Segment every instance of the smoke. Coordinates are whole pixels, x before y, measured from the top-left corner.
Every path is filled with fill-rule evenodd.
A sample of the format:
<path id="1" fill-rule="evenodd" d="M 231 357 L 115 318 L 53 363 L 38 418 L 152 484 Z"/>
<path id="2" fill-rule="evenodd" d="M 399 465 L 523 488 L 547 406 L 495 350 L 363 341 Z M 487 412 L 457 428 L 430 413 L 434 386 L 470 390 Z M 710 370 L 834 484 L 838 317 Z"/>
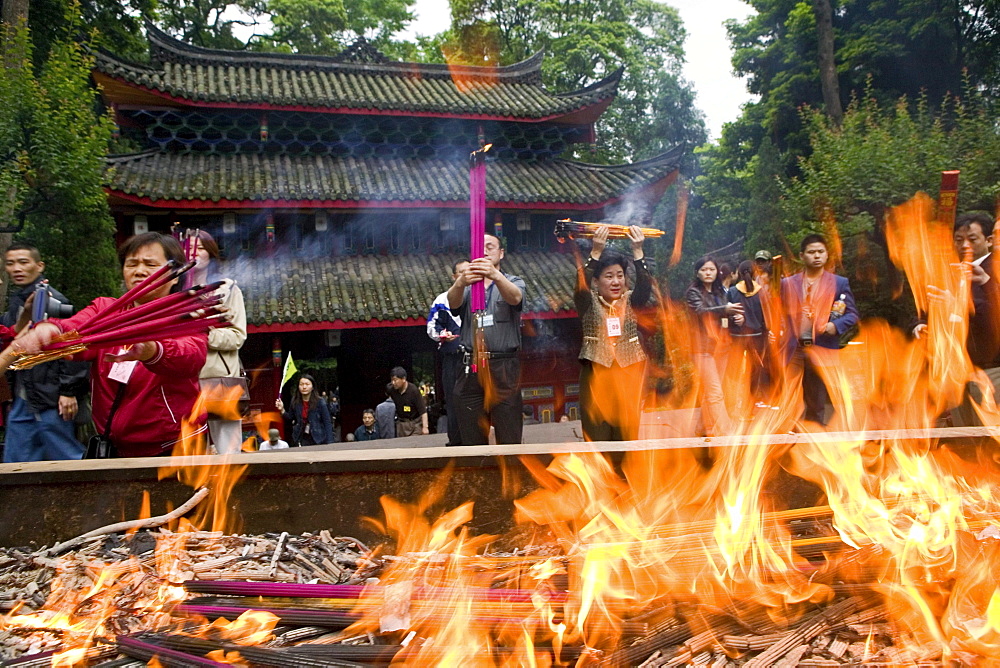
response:
<path id="1" fill-rule="evenodd" d="M 618 225 L 636 225 L 643 226 L 648 225 L 653 213 L 648 204 L 646 197 L 638 193 L 626 193 L 620 201 L 605 208 L 605 217 L 601 222 Z"/>
<path id="2" fill-rule="evenodd" d="M 223 249 L 225 275 L 244 285 L 257 283 L 263 272 L 268 272 L 277 264 L 293 268 L 305 262 L 362 255 L 390 255 L 437 254 L 454 255 L 456 259 L 468 254 L 468 235 L 463 226 L 468 214 L 460 208 L 448 212 L 409 210 L 387 218 L 384 208 L 346 213 L 325 210 L 325 230 L 317 230 L 317 215 L 312 212 L 283 217 L 275 224 L 273 241 L 268 238 L 268 221 L 270 210 L 240 217 L 236 234 L 223 234 L 221 221 L 203 228 L 215 237 Z M 453 230 L 440 230 L 441 215 L 452 216 L 454 220 Z"/>

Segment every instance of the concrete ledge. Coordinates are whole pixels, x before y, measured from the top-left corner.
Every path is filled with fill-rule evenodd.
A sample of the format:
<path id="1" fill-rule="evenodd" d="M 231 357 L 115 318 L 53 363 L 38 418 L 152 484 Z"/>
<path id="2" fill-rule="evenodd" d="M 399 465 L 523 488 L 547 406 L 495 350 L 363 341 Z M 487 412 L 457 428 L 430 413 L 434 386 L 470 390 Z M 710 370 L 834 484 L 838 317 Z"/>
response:
<path id="1" fill-rule="evenodd" d="M 737 447 L 763 439 L 777 446 L 809 442 L 911 439 L 948 441 L 965 443 L 1000 437 L 999 428 L 974 428 L 883 431 L 879 432 L 768 435 L 752 439 L 747 437 L 650 439 L 626 442 L 558 443 L 462 447 L 414 447 L 407 441 L 426 438 L 393 439 L 398 447 L 382 449 L 360 448 L 363 444 L 344 444 L 223 456 L 43 462 L 0 465 L 0 545 L 50 544 L 112 522 L 136 518 L 144 490 L 149 490 L 154 515 L 164 511 L 168 504 L 177 506 L 189 497 L 192 490 L 171 478 L 159 480 L 160 466 L 208 467 L 207 476 L 220 476 L 223 465 L 247 465 L 247 472 L 230 495 L 230 510 L 243 518 L 243 530 L 251 533 L 312 531 L 327 528 L 339 534 L 352 534 L 363 540 L 379 540 L 361 520 L 362 516 L 381 517 L 380 496 L 388 494 L 405 501 L 416 501 L 448 465 L 455 466 L 440 509 L 448 509 L 473 499 L 476 503 L 472 525 L 479 532 L 502 533 L 512 528 L 513 500 L 537 487 L 518 457 L 530 454 L 545 459 L 555 453 L 582 452 L 618 453 L 667 449 Z"/>

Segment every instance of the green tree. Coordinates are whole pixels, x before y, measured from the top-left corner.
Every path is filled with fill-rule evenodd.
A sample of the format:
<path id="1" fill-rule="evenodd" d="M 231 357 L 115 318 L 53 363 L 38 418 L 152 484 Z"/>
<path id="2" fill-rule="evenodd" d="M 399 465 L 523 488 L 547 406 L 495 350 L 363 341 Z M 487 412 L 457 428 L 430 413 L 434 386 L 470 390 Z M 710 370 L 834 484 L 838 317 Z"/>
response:
<path id="1" fill-rule="evenodd" d="M 933 108 L 925 98 L 914 104 L 904 97 L 894 105 L 883 105 L 871 95 L 855 101 L 847 108 L 841 128 L 835 127 L 825 115 L 810 110 L 803 114 L 814 152 L 800 163 L 800 175 L 781 182 L 781 223 L 784 234 L 794 244 L 810 231 L 826 231 L 828 221 L 834 221 L 844 247 L 844 268 L 852 280 L 863 313 L 877 313 L 902 325 L 911 315 L 909 301 L 895 299 L 901 287 L 901 278 L 890 263 L 882 224 L 888 209 L 909 199 L 919 190 L 938 197 L 941 170 L 960 169 L 959 210 L 993 210 L 1000 191 L 1000 131 L 984 98 L 972 94 L 965 102 L 952 98 Z"/>
<path id="2" fill-rule="evenodd" d="M 68 35 L 52 43 L 46 62 L 39 68 L 32 66 L 29 30 L 23 26 L 4 26 L 6 43 L 22 55 L 18 64 L 0 69 L 0 104 L 5 111 L 0 117 L 0 191 L 10 196 L 1 224 L 8 227 L 24 222 L 23 236 L 36 242 L 47 262 L 47 274 L 75 304 L 83 304 L 97 295 L 113 293 L 119 280 L 113 243 L 114 226 L 102 186 L 107 146 L 112 127 L 107 117 L 94 118 L 95 92 L 89 81 L 91 63 L 82 46 Z"/>
<path id="3" fill-rule="evenodd" d="M 271 15 L 272 33 L 262 37 L 253 44 L 254 48 L 261 50 L 282 50 L 306 54 L 329 54 L 339 52 L 343 47 L 337 36 L 347 27 L 347 13 L 342 0 L 269 0 L 267 8 Z"/>
<path id="4" fill-rule="evenodd" d="M 982 97 L 974 95 L 965 102 L 953 97 L 934 109 L 925 98 L 913 106 L 905 97 L 889 108 L 870 96 L 855 101 L 848 107 L 842 128 L 835 128 L 824 116 L 813 111 L 803 113 L 814 153 L 801 161 L 801 175 L 784 182 L 784 219 L 792 230 L 804 232 L 818 227 L 819 212 L 828 210 L 846 226 L 847 233 L 865 233 L 877 229 L 888 208 L 906 201 L 920 190 L 937 197 L 941 170 L 961 169 L 959 203 L 960 210 L 993 210 L 1000 190 L 1000 129 Z"/>
<path id="5" fill-rule="evenodd" d="M 224 49 L 245 49 L 329 55 L 335 54 L 351 44 L 359 37 L 365 37 L 376 47 L 387 52 L 413 50 L 412 45 L 393 41 L 393 37 L 413 19 L 411 8 L 414 0 L 272 0 L 157 0 L 155 23 L 183 41 L 200 46 Z M 248 38 L 242 39 L 236 34 L 247 29 L 254 30 Z"/>
<path id="6" fill-rule="evenodd" d="M 442 41 L 442 47 L 454 60 L 471 64 L 512 64 L 542 50 L 546 55 L 542 71 L 543 82 L 554 91 L 571 91 L 591 84 L 624 67 L 618 96 L 597 124 L 597 148 L 576 157 L 598 161 L 617 161 L 646 157 L 682 142 L 695 147 L 706 140 L 703 119 L 694 105 L 694 93 L 681 76 L 685 32 L 676 9 L 655 0 L 591 0 L 587 2 L 565 2 L 517 0 L 451 0 L 453 25 Z"/>
<path id="7" fill-rule="evenodd" d="M 809 0 L 748 0 L 758 12 L 745 21 L 728 23 L 735 71 L 747 78 L 748 90 L 759 98 L 745 106 L 740 118 L 724 127 L 719 144 L 703 154 L 702 175 L 695 184 L 715 228 L 728 230 L 732 238 L 743 233 L 749 245 L 779 249 L 785 235 L 796 230 L 777 208 L 776 182 L 799 176 L 803 158 L 824 149 L 817 145 L 813 114 L 802 114 L 804 108 L 825 109 L 819 56 L 816 6 Z M 831 0 L 834 58 L 840 97 L 844 104 L 859 95 L 890 107 L 903 95 L 912 107 L 921 99 L 927 108 L 935 108 L 967 86 L 989 92 L 996 77 L 994 49 L 1000 30 L 1000 8 L 985 0 L 928 3 L 920 0 Z"/>
<path id="8" fill-rule="evenodd" d="M 68 30 L 75 30 L 87 34 L 91 48 L 104 48 L 129 59 L 142 62 L 148 59 L 148 44 L 142 32 L 143 16 L 151 16 L 155 7 L 155 0 L 49 0 L 32 0 L 29 22 L 34 50 L 35 63 L 37 67 L 43 63 L 54 43 L 66 35 Z"/>
<path id="9" fill-rule="evenodd" d="M 247 47 L 247 42 L 237 37 L 236 32 L 238 28 L 254 28 L 263 27 L 260 21 L 266 13 L 266 0 L 236 0 L 232 2 L 225 0 L 159 0 L 156 9 L 156 22 L 158 26 L 187 43 L 202 47 L 224 49 L 243 49 Z"/>
<path id="10" fill-rule="evenodd" d="M 341 0 L 266 0 L 264 15 L 268 17 L 273 28 L 269 34 L 259 35 L 250 43 L 251 48 L 258 50 L 280 50 L 288 52 L 332 55 L 351 45 L 360 37 L 367 39 L 374 47 L 383 51 L 390 57 L 397 57 L 401 54 L 418 53 L 414 45 L 392 39 L 413 19 L 411 8 L 414 0 L 356 0 L 346 3 Z"/>
<path id="11" fill-rule="evenodd" d="M 923 0 L 842 0 L 831 3 L 834 35 L 834 56 L 842 104 L 867 87 L 885 103 L 907 94 L 912 100 L 923 93 L 934 105 L 963 89 L 963 71 L 968 70 L 975 86 L 988 80 L 986 60 L 977 54 L 979 49 L 996 47 L 996 32 L 1000 25 L 1000 10 L 985 2 L 927 2 Z M 749 0 L 758 13 L 743 22 L 731 21 L 727 25 L 733 49 L 734 70 L 747 78 L 749 92 L 759 95 L 764 130 L 781 150 L 791 149 L 801 154 L 807 150 L 807 138 L 797 110 L 804 105 L 820 108 L 823 103 L 816 17 L 811 2 L 803 0 Z"/>

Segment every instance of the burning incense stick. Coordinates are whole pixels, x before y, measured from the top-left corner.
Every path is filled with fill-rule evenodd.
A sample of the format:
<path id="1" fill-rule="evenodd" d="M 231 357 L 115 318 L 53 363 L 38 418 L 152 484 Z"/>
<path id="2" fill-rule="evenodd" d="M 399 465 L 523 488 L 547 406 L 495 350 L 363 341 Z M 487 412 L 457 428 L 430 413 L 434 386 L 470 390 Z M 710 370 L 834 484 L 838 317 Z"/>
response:
<path id="1" fill-rule="evenodd" d="M 485 155 L 492 145 L 488 144 L 470 154 L 470 257 L 474 259 L 485 257 L 486 177 Z M 479 381 L 484 390 L 489 394 L 491 385 L 489 374 L 488 355 L 483 327 L 486 307 L 485 281 L 481 280 L 470 285 L 470 308 L 473 318 L 473 356 L 470 367 L 472 372 L 480 374 Z M 483 402 L 489 404 L 489 396 Z"/>
<path id="2" fill-rule="evenodd" d="M 569 219 L 563 219 L 557 221 L 554 233 L 561 241 L 574 238 L 588 238 L 593 237 L 600 227 L 605 226 L 609 227 L 609 238 L 628 238 L 628 226 L 623 225 L 589 222 L 574 221 Z M 646 238 L 657 238 L 664 235 L 664 231 L 656 228 L 640 228 Z"/>
<path id="3" fill-rule="evenodd" d="M 490 149 L 491 145 L 487 145 L 482 148 L 470 154 L 470 256 L 474 259 L 484 257 L 484 243 L 486 210 L 485 203 L 486 181 L 485 153 Z M 471 285 L 470 301 L 471 311 L 475 313 L 483 311 L 485 307 L 485 287 L 481 281 Z"/>

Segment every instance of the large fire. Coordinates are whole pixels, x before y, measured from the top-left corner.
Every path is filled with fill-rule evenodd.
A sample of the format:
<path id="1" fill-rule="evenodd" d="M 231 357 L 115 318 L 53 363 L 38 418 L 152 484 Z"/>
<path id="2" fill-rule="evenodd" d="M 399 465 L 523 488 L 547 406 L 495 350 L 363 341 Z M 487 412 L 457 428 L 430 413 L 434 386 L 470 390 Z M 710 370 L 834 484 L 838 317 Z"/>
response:
<path id="1" fill-rule="evenodd" d="M 866 321 L 837 364 L 819 364 L 836 412 L 826 431 L 797 424 L 803 407 L 796 384 L 776 377 L 766 396 L 753 396 L 749 365 L 730 365 L 735 432 L 716 447 L 629 450 L 620 459 L 592 451 L 522 460 L 538 487 L 515 501 L 519 537 L 534 536 L 511 553 L 492 550 L 496 537 L 470 533 L 473 501 L 450 510 L 439 507 L 448 472 L 414 505 L 383 496 L 384 519 L 372 523 L 395 544 L 378 578 L 338 598 L 314 597 L 348 621 L 339 635 L 322 640 L 324 648 L 356 638 L 379 638 L 392 661 L 404 665 L 466 666 L 639 665 L 696 665 L 715 657 L 716 665 L 791 665 L 820 645 L 831 664 L 855 644 L 854 661 L 894 664 L 1000 662 L 1000 502 L 994 444 L 949 448 L 928 432 L 941 414 L 961 403 L 971 382 L 984 390 L 977 410 L 984 425 L 998 424 L 990 386 L 965 353 L 970 284 L 968 269 L 954 261 L 949 226 L 935 221 L 933 202 L 920 196 L 891 212 L 885 230 L 894 261 L 913 284 L 917 306 L 928 322 L 927 336 L 913 340 L 878 320 Z M 139 560 L 104 566 L 86 578 L 86 586 L 65 582 L 75 569 L 90 567 L 67 558 L 43 611 L 5 616 L 4 627 L 51 625 L 80 647 L 100 636 L 180 628 L 176 606 L 189 595 L 179 586 L 198 575 L 185 566 L 189 547 L 182 523 L 158 534 L 154 567 Z M 691 333 L 681 307 L 666 302 L 656 318 L 665 328 L 665 355 L 676 377 L 670 407 L 682 411 L 695 405 L 699 382 L 689 358 Z M 193 524 L 220 532 L 233 530 L 224 513 L 226 496 L 241 472 L 213 473 L 177 463 L 169 470 L 194 486 L 210 486 L 214 495 Z M 219 663 L 263 662 L 232 646 L 266 642 L 277 621 L 268 617 L 203 632 L 229 648 L 205 656 Z M 134 604 L 135 628 L 108 628 L 116 598 L 141 585 L 146 593 Z M 288 601 L 261 598 L 258 606 L 287 615 Z M 58 659 L 68 664 L 83 660 L 77 652 Z M 672 434 L 691 432 L 672 424 Z M 151 568 L 160 584 L 151 588 Z"/>

